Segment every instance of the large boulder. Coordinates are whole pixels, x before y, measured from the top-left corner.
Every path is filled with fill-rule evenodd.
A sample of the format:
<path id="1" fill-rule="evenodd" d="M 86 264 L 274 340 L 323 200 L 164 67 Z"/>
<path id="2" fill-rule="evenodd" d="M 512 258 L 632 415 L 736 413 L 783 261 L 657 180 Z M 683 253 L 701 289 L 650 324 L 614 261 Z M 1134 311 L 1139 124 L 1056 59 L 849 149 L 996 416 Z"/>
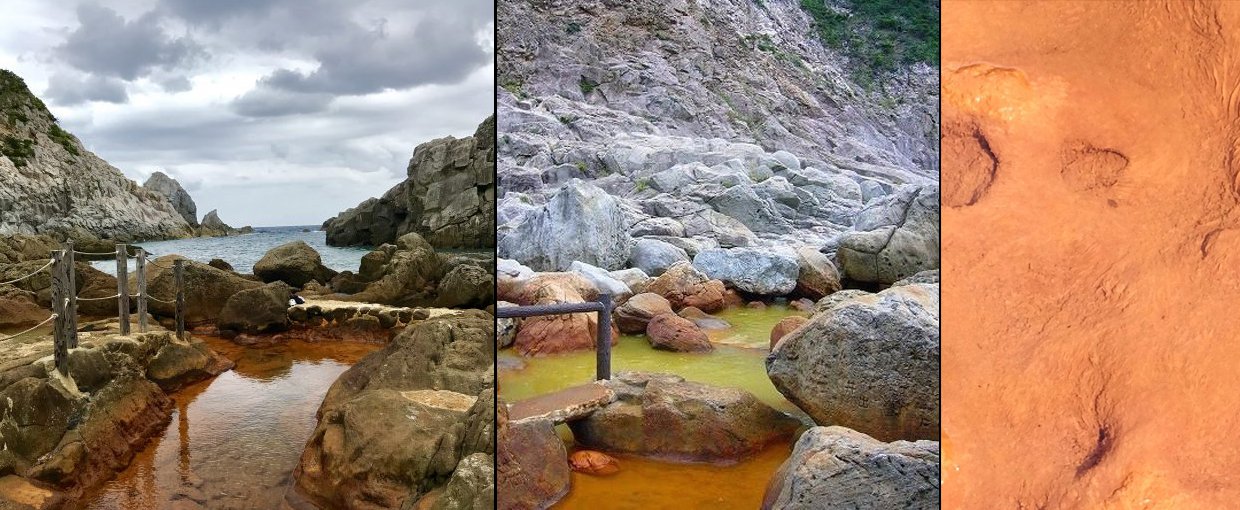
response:
<path id="1" fill-rule="evenodd" d="M 620 331 L 626 334 L 639 334 L 644 333 L 650 320 L 659 315 L 674 313 L 668 300 L 657 294 L 647 292 L 635 295 L 616 308 L 614 312 L 614 321 Z"/>
<path id="2" fill-rule="evenodd" d="M 363 273 L 376 278 L 365 285 L 363 290 L 342 299 L 355 301 L 385 304 L 395 306 L 426 306 L 434 303 L 439 281 L 443 274 L 444 264 L 431 245 L 418 234 L 412 233 L 400 237 L 394 247 L 381 247 L 375 251 L 382 254 L 381 261 L 374 269 L 363 267 Z"/>
<path id="3" fill-rule="evenodd" d="M 796 251 L 799 269 L 794 292 L 812 300 L 817 300 L 842 289 L 839 272 L 829 257 L 819 251 L 809 247 L 800 247 Z"/>
<path id="4" fill-rule="evenodd" d="M 836 256 L 845 277 L 855 281 L 889 284 L 924 270 L 937 269 L 940 265 L 940 212 L 939 189 L 937 185 L 909 185 L 890 195 L 874 200 L 858 214 L 852 230 L 841 237 L 837 249 Z"/>
<path id="5" fill-rule="evenodd" d="M 381 350 L 372 353 L 341 375 L 329 390 L 318 412 L 319 421 L 294 472 L 296 495 L 328 508 L 399 508 L 448 507 L 454 502 L 486 500 L 480 492 L 493 489 L 493 481 L 485 479 L 489 474 L 464 460 L 477 453 L 493 454 L 495 400 L 493 371 L 494 347 L 492 317 L 484 312 L 472 310 L 418 321 Z"/>
<path id="6" fill-rule="evenodd" d="M 877 294 L 860 294 L 825 307 L 806 323 L 779 341 L 766 360 L 767 373 L 778 390 L 820 425 L 842 425 L 885 441 L 900 439 L 937 439 L 939 435 L 940 387 L 939 285 L 935 284 L 910 284 L 885 290 Z"/>
<path id="7" fill-rule="evenodd" d="M 708 352 L 713 351 L 714 347 L 705 333 L 692 321 L 670 312 L 666 312 L 655 317 L 648 323 L 646 334 L 651 345 L 655 349 L 679 352 Z"/>
<path id="8" fill-rule="evenodd" d="M 570 266 L 570 271 L 581 275 L 592 283 L 599 293 L 603 293 L 612 295 L 614 300 L 622 300 L 627 298 L 633 294 L 628 285 L 621 281 L 612 277 L 609 271 L 578 261 L 574 261 Z"/>
<path id="9" fill-rule="evenodd" d="M 940 447 L 937 441 L 899 441 L 885 443 L 858 432 L 842 427 L 813 427 L 802 435 L 790 456 L 777 471 L 768 485 L 762 509 L 806 510 L 824 508 L 893 508 L 927 510 L 939 508 L 940 492 Z"/>
<path id="10" fill-rule="evenodd" d="M 579 261 L 609 270 L 623 269 L 629 259 L 631 241 L 625 216 L 617 199 L 598 187 L 578 179 L 573 179 L 561 187 L 546 205 L 525 216 L 523 221 L 498 242 L 498 252 L 501 257 L 515 259 L 539 271 L 562 271 L 568 269 L 573 261 Z"/>
<path id="11" fill-rule="evenodd" d="M 773 327 L 769 337 L 770 343 L 770 348 L 774 349 L 777 344 L 786 336 L 800 327 L 807 323 L 809 319 L 803 316 L 793 315 L 782 319 Z"/>
<path id="12" fill-rule="evenodd" d="M 799 273 L 799 267 L 795 252 L 786 249 L 728 248 L 703 250 L 694 257 L 693 265 L 710 278 L 722 280 L 726 284 L 748 293 L 762 295 L 785 295 L 791 293 L 796 286 Z"/>
<path id="13" fill-rule="evenodd" d="M 497 448 L 496 457 L 496 479 L 500 490 L 497 497 L 497 508 L 501 510 L 539 510 L 548 508 L 566 495 L 570 487 L 571 473 L 564 444 L 555 431 L 554 424 L 547 420 L 528 421 L 517 424 L 511 423 L 508 419 L 507 405 L 498 400 Z"/>
<path id="14" fill-rule="evenodd" d="M 769 444 L 790 439 L 801 422 L 768 406 L 746 391 L 735 388 L 716 387 L 687 381 L 673 374 L 619 373 L 604 384 L 617 395 L 613 402 L 582 420 L 570 422 L 574 437 L 579 444 L 591 449 L 683 461 L 724 462 L 739 460 L 760 451 Z"/>
<path id="15" fill-rule="evenodd" d="M 202 263 L 185 260 L 184 265 L 185 301 L 186 305 L 185 314 L 186 322 L 190 324 L 215 321 L 230 297 L 243 290 L 263 287 L 262 283 L 244 278 L 232 272 L 221 270 Z M 149 311 L 155 315 L 165 317 L 175 317 L 176 282 L 173 267 L 175 260 L 184 258 L 176 255 L 167 255 L 147 263 L 148 293 L 153 299 L 148 301 Z M 130 276 L 129 289 L 136 289 L 136 276 Z"/>
<path id="16" fill-rule="evenodd" d="M 628 263 L 634 267 L 640 269 L 649 275 L 657 277 L 677 262 L 691 260 L 684 249 L 663 241 L 655 239 L 638 239 L 635 244 Z"/>
<path id="17" fill-rule="evenodd" d="M 696 268 L 688 261 L 676 263 L 647 286 L 646 291 L 660 295 L 667 299 L 675 311 L 690 306 L 698 308 L 708 313 L 718 312 L 726 306 L 725 296 L 726 288 L 721 280 L 712 280 Z"/>
<path id="18" fill-rule="evenodd" d="M 157 384 L 166 392 L 172 392 L 188 384 L 221 374 L 235 366 L 232 361 L 216 353 L 203 341 L 194 339 L 180 340 L 170 335 L 167 341 L 150 360 L 147 366 L 146 377 Z"/>
<path id="19" fill-rule="evenodd" d="M 514 347 L 522 354 L 528 356 L 551 354 L 563 352 L 595 349 L 598 333 L 597 313 L 578 313 L 531 317 L 521 320 L 514 342 Z M 545 273 L 532 278 L 517 290 L 514 297 L 519 305 L 544 305 L 564 303 L 579 303 L 597 298 L 597 291 L 594 285 L 582 276 L 575 273 Z"/>
<path id="20" fill-rule="evenodd" d="M 323 283 L 327 283 L 335 276 L 336 272 L 324 266 L 320 254 L 303 241 L 298 240 L 279 246 L 268 251 L 253 267 L 254 274 L 265 282 L 282 281 L 295 287 L 301 287 L 313 280 Z"/>
<path id="21" fill-rule="evenodd" d="M 11 328 L 32 326 L 41 322 L 49 317 L 51 312 L 48 308 L 39 304 L 36 293 L 5 285 L 0 287 L 0 328 Z"/>
<path id="22" fill-rule="evenodd" d="M 261 287 L 240 291 L 229 298 L 221 311 L 217 324 L 219 330 L 229 335 L 272 333 L 286 330 L 290 325 L 288 310 L 288 302 L 293 289 L 280 280 Z"/>
<path id="23" fill-rule="evenodd" d="M 441 307 L 454 308 L 483 308 L 495 302 L 495 288 L 493 274 L 487 270 L 472 264 L 460 264 L 449 271 L 440 281 L 437 288 L 437 305 Z"/>

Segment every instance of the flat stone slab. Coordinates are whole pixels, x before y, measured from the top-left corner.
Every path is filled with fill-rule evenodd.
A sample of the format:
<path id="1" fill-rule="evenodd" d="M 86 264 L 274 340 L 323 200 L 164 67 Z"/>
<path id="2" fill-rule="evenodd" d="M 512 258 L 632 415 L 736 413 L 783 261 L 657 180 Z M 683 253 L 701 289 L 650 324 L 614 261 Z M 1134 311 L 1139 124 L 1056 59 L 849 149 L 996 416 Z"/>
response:
<path id="1" fill-rule="evenodd" d="M 590 383 L 572 387 L 556 392 L 511 403 L 508 407 L 510 422 L 519 423 L 528 421 L 549 420 L 558 425 L 564 423 L 584 418 L 595 411 L 608 405 L 616 398 L 613 391 L 598 383 Z"/>

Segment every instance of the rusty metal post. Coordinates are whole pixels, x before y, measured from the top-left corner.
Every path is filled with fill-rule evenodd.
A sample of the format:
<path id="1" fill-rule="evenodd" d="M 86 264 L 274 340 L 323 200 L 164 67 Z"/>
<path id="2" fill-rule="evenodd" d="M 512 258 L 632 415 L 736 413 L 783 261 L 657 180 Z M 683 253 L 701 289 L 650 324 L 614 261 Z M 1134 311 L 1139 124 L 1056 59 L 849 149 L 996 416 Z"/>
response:
<path id="1" fill-rule="evenodd" d="M 185 335 L 185 306 L 184 283 L 184 259 L 178 259 L 174 261 L 174 271 L 176 291 L 176 306 L 175 310 L 176 334 L 178 339 L 184 339 Z"/>
<path id="2" fill-rule="evenodd" d="M 601 308 L 598 312 L 598 328 L 596 352 L 596 380 L 610 380 L 611 337 L 612 329 L 611 325 L 612 295 L 605 293 L 599 295 L 597 301 L 601 304 Z"/>
<path id="3" fill-rule="evenodd" d="M 118 311 L 120 331 L 121 335 L 130 335 L 130 318 L 129 303 L 128 280 L 128 256 L 126 244 L 116 244 L 117 281 L 118 295 Z"/>
<path id="4" fill-rule="evenodd" d="M 51 295 L 53 313 L 55 313 L 53 338 L 54 342 L 54 360 L 57 370 L 63 375 L 67 375 L 67 367 L 70 332 L 67 307 L 68 299 L 68 283 L 64 251 L 55 251 L 52 256 L 54 262 L 52 274 Z"/>
<path id="5" fill-rule="evenodd" d="M 138 298 L 137 301 L 137 309 L 139 329 L 140 333 L 148 333 L 148 321 L 147 317 L 148 313 L 146 270 L 146 252 L 142 249 L 138 249 L 136 256 L 136 274 Z"/>

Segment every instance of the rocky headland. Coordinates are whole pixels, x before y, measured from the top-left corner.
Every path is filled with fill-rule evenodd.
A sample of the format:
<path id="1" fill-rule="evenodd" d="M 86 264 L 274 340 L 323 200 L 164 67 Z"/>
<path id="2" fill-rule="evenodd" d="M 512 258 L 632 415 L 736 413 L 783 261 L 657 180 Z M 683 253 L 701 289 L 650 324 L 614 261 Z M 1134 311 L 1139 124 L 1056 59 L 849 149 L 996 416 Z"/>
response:
<path id="1" fill-rule="evenodd" d="M 437 248 L 489 248 L 494 246 L 495 208 L 495 116 L 481 122 L 473 136 L 458 139 L 450 136 L 423 143 L 415 148 L 407 169 L 407 178 L 380 197 L 369 199 L 325 222 L 322 227 L 327 233 L 327 244 L 334 246 L 366 245 L 373 246 L 394 242 L 407 233 L 417 233 Z"/>

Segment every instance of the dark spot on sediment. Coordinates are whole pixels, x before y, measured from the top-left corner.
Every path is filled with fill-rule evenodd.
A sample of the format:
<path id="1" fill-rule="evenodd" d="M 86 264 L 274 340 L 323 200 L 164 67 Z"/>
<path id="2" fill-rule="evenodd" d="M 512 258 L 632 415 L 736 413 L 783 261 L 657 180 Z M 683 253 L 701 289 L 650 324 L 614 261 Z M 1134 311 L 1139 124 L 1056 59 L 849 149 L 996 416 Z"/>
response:
<path id="1" fill-rule="evenodd" d="M 1078 466 L 1076 472 L 1077 479 L 1099 464 L 1112 448 L 1114 439 L 1110 427 L 1103 425 L 1098 428 L 1098 433 L 1095 445 L 1088 455 L 1084 458 Z"/>
<path id="2" fill-rule="evenodd" d="M 1113 199 L 1109 199 L 1108 198 L 1107 203 L 1109 207 L 1114 208 L 1118 207 L 1118 203 L 1114 200 Z"/>
<path id="3" fill-rule="evenodd" d="M 1218 235 L 1224 230 L 1220 228 L 1219 229 L 1215 229 L 1207 233 L 1202 239 L 1200 247 L 1201 256 L 1203 259 L 1208 256 Z"/>
<path id="4" fill-rule="evenodd" d="M 1064 150 L 1061 176 L 1073 191 L 1086 192 L 1109 188 L 1117 184 L 1123 176 L 1130 160 L 1123 154 L 1113 149 L 1099 148 L 1083 142 L 1073 142 Z"/>
<path id="5" fill-rule="evenodd" d="M 949 207 L 961 207 L 973 205 L 985 195 L 994 180 L 999 162 L 991 148 L 989 141 L 979 126 L 975 122 L 958 121 L 946 123 L 942 129 L 941 148 L 941 165 L 942 202 Z"/>

